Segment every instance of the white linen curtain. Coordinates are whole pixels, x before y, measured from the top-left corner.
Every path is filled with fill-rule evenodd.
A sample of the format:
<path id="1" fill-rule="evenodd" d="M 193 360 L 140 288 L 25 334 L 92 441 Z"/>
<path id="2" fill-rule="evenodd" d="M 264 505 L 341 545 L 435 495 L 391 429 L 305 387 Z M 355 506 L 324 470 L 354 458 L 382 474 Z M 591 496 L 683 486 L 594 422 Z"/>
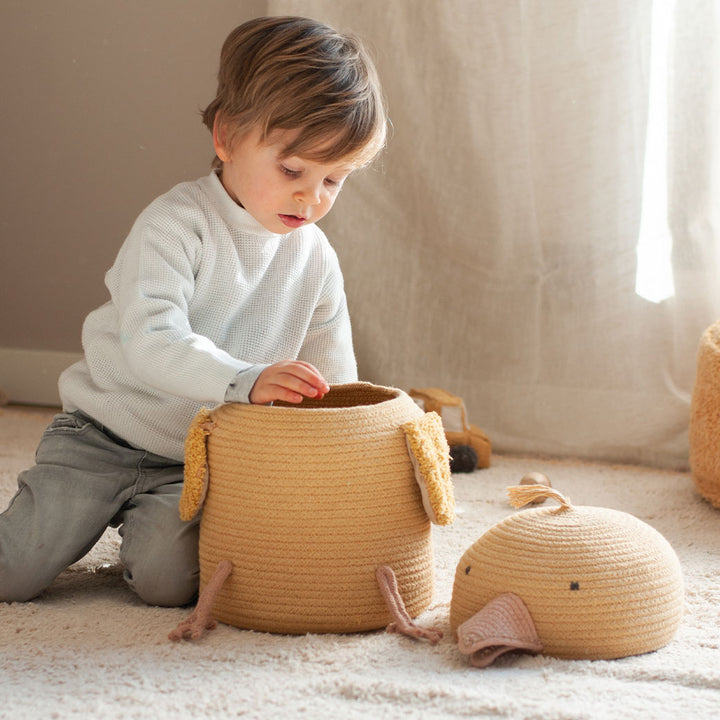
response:
<path id="1" fill-rule="evenodd" d="M 400 387 L 441 386 L 464 397 L 471 421 L 487 431 L 496 451 L 541 453 L 686 468 L 689 400 L 694 380 L 697 344 L 702 330 L 720 315 L 718 239 L 718 189 L 720 112 L 720 9 L 717 0 L 369 0 L 269 0 L 268 13 L 309 15 L 360 35 L 370 44 L 382 78 L 394 129 L 386 151 L 377 166 L 354 176 L 323 226 L 337 250 L 344 268 L 361 378 Z"/>

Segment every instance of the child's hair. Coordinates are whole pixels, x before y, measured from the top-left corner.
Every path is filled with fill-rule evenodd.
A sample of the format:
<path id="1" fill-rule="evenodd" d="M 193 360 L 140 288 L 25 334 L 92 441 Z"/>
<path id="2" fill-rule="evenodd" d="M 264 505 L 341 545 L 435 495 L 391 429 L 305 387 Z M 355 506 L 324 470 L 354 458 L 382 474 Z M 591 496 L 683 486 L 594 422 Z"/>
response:
<path id="1" fill-rule="evenodd" d="M 300 130 L 299 134 L 283 153 L 283 157 L 302 156 L 322 163 L 349 157 L 357 167 L 369 163 L 385 143 L 387 121 L 385 108 L 375 67 L 360 41 L 352 35 L 342 34 L 315 20 L 299 17 L 260 17 L 236 27 L 225 40 L 221 53 L 216 97 L 203 112 L 203 122 L 212 132 L 216 119 L 224 123 L 231 142 L 239 134 L 258 127 L 263 141 L 275 130 Z M 222 168 L 222 162 L 216 157 L 212 166 Z"/>

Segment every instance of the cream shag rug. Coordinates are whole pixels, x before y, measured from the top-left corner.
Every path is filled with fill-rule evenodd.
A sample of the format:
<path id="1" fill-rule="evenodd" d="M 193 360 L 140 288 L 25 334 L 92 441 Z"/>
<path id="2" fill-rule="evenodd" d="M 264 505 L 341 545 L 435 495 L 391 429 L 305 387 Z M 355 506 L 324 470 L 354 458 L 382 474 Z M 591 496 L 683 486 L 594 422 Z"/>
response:
<path id="1" fill-rule="evenodd" d="M 166 635 L 189 611 L 144 606 L 125 586 L 117 562 L 118 536 L 109 530 L 88 556 L 62 574 L 42 596 L 27 604 L 0 604 L 0 718 L 134 718 L 151 720 L 197 718 L 296 718 L 346 720 L 357 718 L 541 718 L 548 720 L 595 718 L 717 718 L 720 712 L 720 513 L 696 494 L 689 474 L 641 468 L 494 456 L 492 468 L 454 477 L 459 516 L 453 526 L 434 529 L 437 577 L 436 601 L 418 622 L 443 628 L 446 637 L 436 646 L 380 632 L 351 635 L 278 636 L 221 626 L 197 643 L 172 644 Z M 658 652 L 614 661 L 563 661 L 541 656 L 507 655 L 485 670 L 471 669 L 450 638 L 448 615 L 455 567 L 464 550 L 494 523 L 514 512 L 507 503 L 505 489 L 531 470 L 543 471 L 576 505 L 598 505 L 630 512 L 659 530 L 674 547 L 682 563 L 686 584 L 686 615 L 674 641 Z M 14 491 L 17 473 L 32 463 L 35 446 L 52 412 L 11 406 L 0 409 L 0 502 L 3 510 Z"/>

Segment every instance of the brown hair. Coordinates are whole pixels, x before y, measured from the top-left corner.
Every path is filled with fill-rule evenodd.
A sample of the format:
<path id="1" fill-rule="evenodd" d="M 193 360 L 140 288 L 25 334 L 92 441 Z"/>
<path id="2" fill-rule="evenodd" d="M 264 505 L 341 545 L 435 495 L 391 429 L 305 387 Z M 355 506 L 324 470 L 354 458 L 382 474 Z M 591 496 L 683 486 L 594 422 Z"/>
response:
<path id="1" fill-rule="evenodd" d="M 233 30 L 224 42 L 221 53 L 216 97 L 203 112 L 203 122 L 212 131 L 216 120 L 225 123 L 231 137 L 259 126 L 263 141 L 275 130 L 301 130 L 284 152 L 284 156 L 304 156 L 322 163 L 350 157 L 357 166 L 368 164 L 384 145 L 387 121 L 385 108 L 375 67 L 360 41 L 353 35 L 341 34 L 324 24 L 303 17 L 261 17 L 242 24 Z M 216 157 L 212 165 L 222 167 L 221 161 Z"/>

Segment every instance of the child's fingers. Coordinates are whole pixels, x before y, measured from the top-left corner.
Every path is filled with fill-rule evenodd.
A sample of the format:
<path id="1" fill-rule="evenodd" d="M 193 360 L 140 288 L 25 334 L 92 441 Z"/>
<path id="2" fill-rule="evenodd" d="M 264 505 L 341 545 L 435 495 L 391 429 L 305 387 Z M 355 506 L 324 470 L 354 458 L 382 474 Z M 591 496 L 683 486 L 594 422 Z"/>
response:
<path id="1" fill-rule="evenodd" d="M 303 396 L 312 398 L 321 397 L 329 390 L 329 386 L 321 375 L 317 372 L 301 366 L 291 366 L 282 372 L 276 379 L 277 384 L 286 390 L 292 393 L 296 393 L 301 396 L 298 402 L 302 399 Z"/>
<path id="2" fill-rule="evenodd" d="M 259 377 L 251 393 L 250 401 L 256 403 L 265 403 L 279 400 L 292 403 L 300 403 L 304 397 L 315 398 L 321 398 L 328 392 L 329 386 L 320 373 L 312 365 L 298 361 L 283 361 L 266 368 Z"/>
<path id="3" fill-rule="evenodd" d="M 295 361 L 291 366 L 290 373 L 298 378 L 303 382 L 315 389 L 319 393 L 323 395 L 329 391 L 329 385 L 321 374 L 313 365 L 299 361 Z"/>

